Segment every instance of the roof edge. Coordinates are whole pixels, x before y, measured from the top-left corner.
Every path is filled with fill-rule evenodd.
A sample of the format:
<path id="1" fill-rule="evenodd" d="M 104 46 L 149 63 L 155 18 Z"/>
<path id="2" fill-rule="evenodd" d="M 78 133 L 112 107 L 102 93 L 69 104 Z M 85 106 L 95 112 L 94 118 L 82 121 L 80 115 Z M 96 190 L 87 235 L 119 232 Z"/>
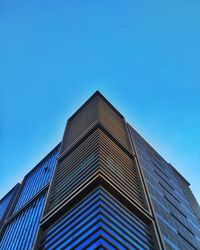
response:
<path id="1" fill-rule="evenodd" d="M 98 90 L 84 103 L 83 104 L 72 116 L 68 118 L 68 121 L 70 121 L 79 113 L 85 108 L 88 104 L 89 103 L 96 97 L 98 96 L 99 97 L 115 112 L 121 119 L 124 119 L 124 116 L 109 102 Z"/>

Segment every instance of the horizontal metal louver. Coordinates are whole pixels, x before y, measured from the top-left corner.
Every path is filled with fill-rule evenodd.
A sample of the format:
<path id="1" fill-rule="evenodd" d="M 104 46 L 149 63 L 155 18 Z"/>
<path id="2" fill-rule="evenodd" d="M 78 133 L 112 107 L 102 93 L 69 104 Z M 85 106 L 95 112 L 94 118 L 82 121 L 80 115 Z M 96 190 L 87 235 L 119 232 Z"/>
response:
<path id="1" fill-rule="evenodd" d="M 98 122 L 102 124 L 107 129 L 126 147 L 130 147 L 129 142 L 126 131 L 124 118 L 104 97 L 99 94 L 96 94 L 90 99 L 68 120 L 62 142 L 61 153 L 62 153 L 73 144 L 74 144 L 76 140 L 80 138 L 83 134 L 87 132 L 88 129 Z"/>
<path id="2" fill-rule="evenodd" d="M 100 145 L 99 143 L 100 151 L 100 158 L 101 172 L 104 173 L 105 178 L 108 178 L 114 186 L 118 189 L 126 196 L 131 200 L 136 202 L 142 206 L 143 206 L 143 202 L 141 194 L 141 188 L 136 170 L 135 160 L 129 156 L 110 139 L 107 135 L 100 131 Z"/>
<path id="3" fill-rule="evenodd" d="M 153 248 L 149 225 L 146 225 L 122 205 L 103 188 L 98 188 L 91 193 L 74 207 L 55 222 L 42 233 L 41 243 L 39 248 L 40 250 L 45 249 L 51 250 L 58 249 L 75 249 L 79 250 L 84 249 L 126 249 L 149 250 Z"/>
<path id="4" fill-rule="evenodd" d="M 122 144 L 128 148 L 130 147 L 128 137 L 127 139 L 127 135 L 125 125 L 125 121 L 123 117 L 112 110 L 107 103 L 100 98 L 98 99 L 99 111 L 99 120 Z"/>
<path id="5" fill-rule="evenodd" d="M 136 171 L 135 161 L 127 154 L 110 138 L 101 129 L 97 129 L 68 155 L 58 163 L 53 182 L 51 188 L 49 201 L 47 211 L 49 211 L 54 208 L 69 195 L 78 188 L 86 181 L 88 181 L 90 177 L 100 173 L 107 180 L 115 187 L 126 196 L 133 201 L 134 201 L 143 206 L 143 203 L 141 195 L 141 189 Z"/>

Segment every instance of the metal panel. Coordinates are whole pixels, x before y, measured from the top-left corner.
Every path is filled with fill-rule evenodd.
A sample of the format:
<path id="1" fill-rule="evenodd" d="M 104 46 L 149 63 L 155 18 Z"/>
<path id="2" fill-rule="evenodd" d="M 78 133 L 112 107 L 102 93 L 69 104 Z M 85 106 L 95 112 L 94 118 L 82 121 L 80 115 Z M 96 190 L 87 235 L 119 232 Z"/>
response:
<path id="1" fill-rule="evenodd" d="M 80 138 L 83 134 L 87 132 L 88 129 L 96 123 L 99 122 L 105 126 L 125 147 L 130 147 L 129 141 L 127 136 L 124 117 L 98 92 L 96 92 L 68 121 L 62 141 L 61 152 L 62 153 Z"/>
<path id="2" fill-rule="evenodd" d="M 179 172 L 174 169 L 174 171 L 184 192 L 185 196 L 186 196 L 191 207 L 192 208 L 195 215 L 200 225 L 200 207 L 196 199 L 189 186 L 191 185 L 186 181 L 185 180 L 180 174 Z"/>
<path id="3" fill-rule="evenodd" d="M 131 157 L 127 154 L 107 135 L 100 129 L 97 129 L 67 156 L 58 163 L 50 193 L 50 197 L 47 210 L 49 211 L 56 206 L 75 190 L 78 188 L 94 174 L 98 174 L 100 172 L 104 177 L 107 180 L 115 187 L 132 201 L 143 207 L 144 207 L 141 192 L 141 186 L 136 171 L 135 161 L 133 156 Z"/>
<path id="4" fill-rule="evenodd" d="M 18 199 L 14 209 L 13 214 L 16 212 L 22 207 L 33 197 L 45 187 L 50 181 L 52 177 L 52 174 L 56 164 L 56 160 L 59 152 L 59 145 L 39 163 L 24 179 L 20 193 L 20 195 Z"/>
<path id="5" fill-rule="evenodd" d="M 99 115 L 99 120 L 122 144 L 128 148 L 130 147 L 129 141 L 127 136 L 127 132 L 125 126 L 125 122 L 124 118 L 116 113 L 105 101 L 105 100 L 100 97 L 98 99 L 98 105 L 99 111 L 98 109 Z"/>
<path id="6" fill-rule="evenodd" d="M 11 199 L 12 199 L 13 195 L 13 191 L 12 193 L 10 193 L 4 197 L 0 200 L 0 219 L 1 221 L 7 208 L 9 204 Z"/>
<path id="7" fill-rule="evenodd" d="M 33 244 L 37 230 L 38 228 L 41 215 L 44 205 L 46 194 L 42 193 L 38 198 L 34 200 L 18 214 L 9 222 L 5 226 L 2 237 L 0 243 L 0 249 L 3 250 L 28 250 L 32 249 Z"/>
<path id="8" fill-rule="evenodd" d="M 191 208 L 180 184 L 171 165 L 166 162 L 134 129 L 129 126 L 131 134 L 145 179 L 158 223 L 160 228 L 162 237 L 164 241 L 166 249 L 188 249 L 195 250 L 200 249 L 200 228 L 197 220 Z"/>
<path id="9" fill-rule="evenodd" d="M 96 98 L 91 102 L 87 103 L 86 107 L 85 107 L 79 112 L 71 118 L 68 121 L 66 126 L 65 131 L 62 142 L 61 149 L 61 153 L 62 153 L 69 147 L 91 126 L 98 120 L 98 111 L 97 98 Z"/>
<path id="10" fill-rule="evenodd" d="M 42 238 L 40 246 L 40 249 L 46 249 L 50 250 L 59 249 L 100 249 L 101 246 L 104 249 L 135 249 L 142 250 L 153 249 L 152 239 L 149 225 L 146 225 L 135 216 L 106 191 L 102 188 L 98 188 L 69 211 L 65 214 L 42 233 Z"/>
<path id="11" fill-rule="evenodd" d="M 15 198 L 16 192 L 17 192 L 20 185 L 21 184 L 18 184 L 8 192 L 0 201 L 0 222 L 2 222 L 3 224 L 3 221 L 5 218 L 8 211 L 9 209 L 10 211 L 11 205 L 11 204 L 14 198 Z M 0 224 L 1 227 L 1 223 Z"/>

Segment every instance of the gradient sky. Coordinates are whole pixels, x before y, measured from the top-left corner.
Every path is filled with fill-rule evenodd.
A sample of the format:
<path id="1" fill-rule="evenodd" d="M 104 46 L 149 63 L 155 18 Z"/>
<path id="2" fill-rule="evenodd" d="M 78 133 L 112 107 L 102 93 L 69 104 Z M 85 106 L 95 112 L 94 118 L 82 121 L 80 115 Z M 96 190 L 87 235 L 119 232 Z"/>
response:
<path id="1" fill-rule="evenodd" d="M 99 90 L 125 116 L 127 121 L 169 162 L 181 172 L 192 185 L 192 189 L 200 203 L 200 25 L 200 0 L 149 0 L 131 1 L 126 0 L 76 1 L 45 1 L 0 0 L 0 136 L 0 157 L 1 161 L 0 182 L 0 198 L 14 186 L 30 170 L 61 140 L 66 120 L 94 91 Z"/>

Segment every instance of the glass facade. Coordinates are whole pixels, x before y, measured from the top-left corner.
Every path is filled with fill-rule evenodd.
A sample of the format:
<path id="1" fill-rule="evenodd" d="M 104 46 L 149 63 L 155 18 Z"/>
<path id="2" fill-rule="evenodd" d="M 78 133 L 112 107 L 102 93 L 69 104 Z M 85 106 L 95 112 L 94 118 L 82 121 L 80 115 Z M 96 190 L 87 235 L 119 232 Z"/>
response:
<path id="1" fill-rule="evenodd" d="M 126 123 L 124 117 L 97 91 L 74 115 L 68 119 L 62 142 L 58 145 L 27 174 L 21 184 L 16 185 L 7 195 L 0 200 L 0 250 L 64 249 L 91 250 L 95 249 L 102 250 L 108 249 L 167 250 L 200 250 L 200 209 L 189 187 L 189 183 L 146 142 L 131 126 Z"/>
<path id="2" fill-rule="evenodd" d="M 4 224 L 4 222 L 6 219 L 9 213 L 13 203 L 16 195 L 19 189 L 20 185 L 21 184 L 18 184 L 10 190 L 0 201 L 0 231 Z"/>
<path id="3" fill-rule="evenodd" d="M 17 212 L 21 207 L 22 207 L 48 184 L 52 177 L 52 175 L 58 155 L 59 151 L 59 147 L 56 147 L 53 151 L 44 158 L 31 172 L 26 175 L 23 181 L 22 186 L 20 191 L 20 195 L 15 206 L 13 213 Z"/>
<path id="4" fill-rule="evenodd" d="M 50 180 L 52 179 L 52 175 L 55 168 L 56 162 L 60 147 L 60 143 L 32 170 L 26 175 L 22 183 L 18 188 L 18 192 L 15 191 L 16 187 L 11 190 L 2 200 L 2 203 L 0 203 L 0 209 L 2 216 L 5 211 L 11 199 L 15 196 L 13 203 L 9 205 L 10 207 L 1 231 L 0 234 L 0 250 L 31 250 L 33 246 L 41 217 L 43 211 L 49 185 Z"/>
<path id="5" fill-rule="evenodd" d="M 158 222 L 166 249 L 172 250 L 181 249 L 196 250 L 200 249 L 200 229 L 198 221 L 194 214 L 190 205 L 181 186 L 177 176 L 172 166 L 165 161 L 132 127 L 129 125 L 129 129 L 135 148 L 135 150 L 139 160 L 148 190 L 149 195 L 155 211 L 155 215 Z"/>
<path id="6" fill-rule="evenodd" d="M 0 242 L 0 249 L 3 250 L 25 249 L 29 250 L 32 249 L 39 223 L 44 205 L 46 194 L 43 194 L 33 201 L 24 209 L 9 221 L 5 226 L 2 238 Z"/>
<path id="7" fill-rule="evenodd" d="M 13 198 L 15 192 L 14 192 L 15 190 L 14 189 L 12 190 L 4 197 L 0 200 L 0 221 L 2 220 L 6 212 L 7 208 L 8 208 L 12 198 Z"/>

